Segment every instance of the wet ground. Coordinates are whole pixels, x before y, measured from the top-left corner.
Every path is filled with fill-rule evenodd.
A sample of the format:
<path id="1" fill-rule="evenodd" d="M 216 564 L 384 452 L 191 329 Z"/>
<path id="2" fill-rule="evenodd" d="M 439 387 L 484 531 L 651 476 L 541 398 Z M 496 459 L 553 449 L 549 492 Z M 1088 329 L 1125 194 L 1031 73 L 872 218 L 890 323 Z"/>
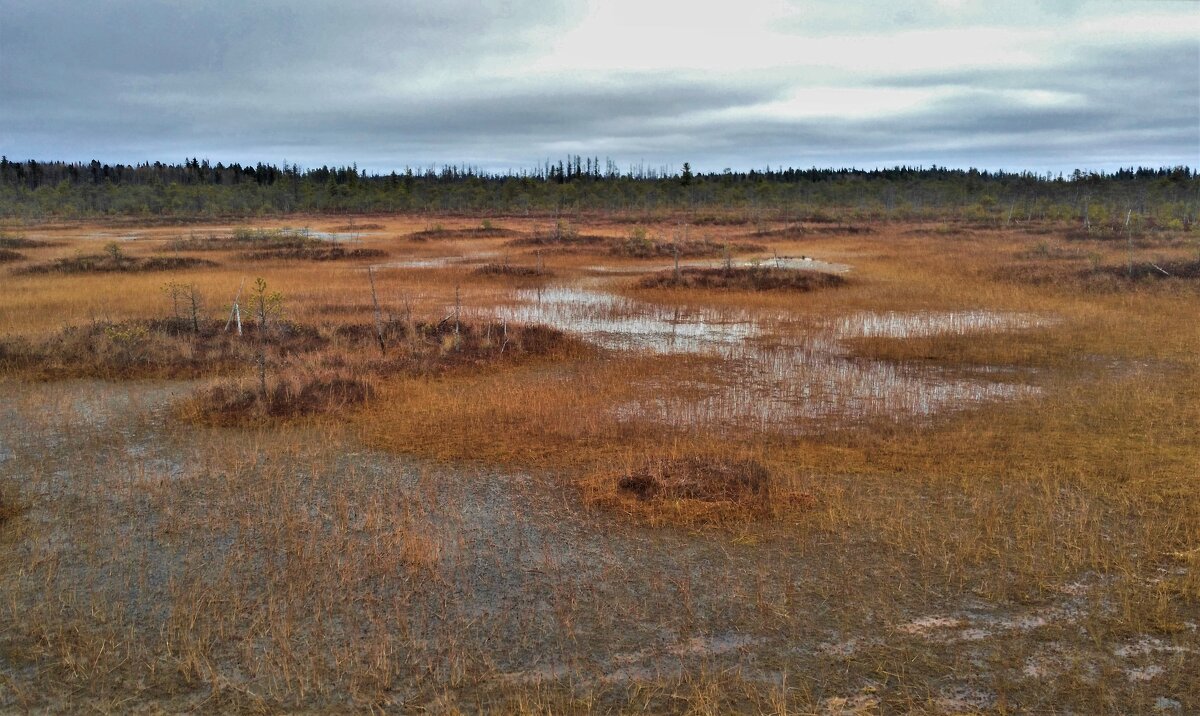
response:
<path id="1" fill-rule="evenodd" d="M 90 654 L 79 634 L 100 642 L 97 667 L 123 674 L 124 697 L 153 700 L 165 688 L 193 707 L 212 697 L 214 682 L 282 704 L 304 683 L 313 699 L 339 702 L 358 692 L 392 707 L 413 708 L 453 694 L 467 703 L 483 694 L 537 686 L 622 702 L 647 686 L 715 679 L 752 693 L 795 692 L 814 709 L 828 714 L 907 706 L 936 713 L 997 708 L 1000 694 L 1025 693 L 1016 710 L 1035 710 L 1063 698 L 1063 690 L 1101 683 L 1128 702 L 1180 713 L 1187 680 L 1195 676 L 1196 624 L 1187 624 L 1174 636 L 1127 635 L 1088 639 L 1089 615 L 1116 608 L 1099 600 L 1097 579 L 1057 586 L 1057 597 L 1026 605 L 998 605 L 937 587 L 929 566 L 895 553 L 871 534 L 840 535 L 761 524 L 745 535 L 645 528 L 583 507 L 575 492 L 552 476 L 439 466 L 365 449 L 344 432 L 289 426 L 268 431 L 171 428 L 168 406 L 194 384 L 74 382 L 5 386 L 0 418 L 0 480 L 17 485 L 30 507 L 6 542 L 13 560 L 3 574 L 5 648 L 0 654 L 3 708 L 32 705 L 72 683 L 56 669 L 40 673 L 37 655 Z M 172 679 L 193 658 L 203 659 L 205 676 L 188 688 Z M 366 686 L 350 675 L 367 672 L 378 678 Z"/>
<path id="2" fill-rule="evenodd" d="M 168 710 L 210 709 L 218 692 L 245 709 L 381 705 L 401 710 L 445 710 L 515 693 L 560 693 L 605 710 L 643 701 L 653 710 L 683 710 L 678 694 L 712 683 L 735 698 L 727 708 L 761 712 L 775 696 L 804 711 L 820 713 L 1054 711 L 1064 703 L 1123 704 L 1145 712 L 1187 713 L 1200 676 L 1197 625 L 1187 621 L 1162 634 L 1107 629 L 1122 609 L 1101 577 L 1085 574 L 1026 600 L 989 601 L 946 576 L 957 573 L 868 529 L 832 531 L 779 521 L 701 532 L 640 526 L 611 513 L 588 508 L 573 486 L 560 476 L 429 463 L 366 448 L 346 429 L 297 425 L 207 430 L 177 424 L 169 406 L 198 387 L 196 383 L 0 383 L 0 484 L 15 486 L 27 509 L 2 536 L 7 562 L 0 574 L 0 709 L 75 710 L 74 694 L 112 689 L 124 704 L 165 704 Z M 520 290 L 489 318 L 556 326 L 609 350 L 706 357 L 718 368 L 676 378 L 671 390 L 645 385 L 647 399 L 614 407 L 621 417 L 693 426 L 736 426 L 797 433 L 865 419 L 909 420 L 992 401 L 1037 397 L 1042 389 L 1026 375 L 955 371 L 855 358 L 844 340 L 1026 331 L 1053 324 L 1054 316 L 976 310 L 807 316 L 784 310 L 668 306 L 622 297 L 602 278 L 572 284 Z M 405 269 L 455 265 L 463 256 L 407 261 Z M 804 269 L 821 262 L 788 258 Z"/>
<path id="3" fill-rule="evenodd" d="M 518 291 L 515 303 L 493 314 L 507 321 L 541 323 L 566 330 L 607 349 L 667 354 L 688 353 L 709 356 L 722 362 L 721 369 L 707 375 L 678 376 L 686 391 L 649 384 L 643 392 L 653 398 L 618 408 L 623 417 L 649 419 L 680 426 L 767 428 L 788 433 L 804 433 L 876 419 L 906 420 L 969 407 L 980 402 L 1037 396 L 1041 388 L 1008 375 L 978 371 L 969 376 L 931 366 L 903 365 L 854 357 L 841 343 L 842 339 L 870 336 L 909 337 L 1027 330 L 1053 322 L 1048 316 L 982 311 L 899 313 L 860 313 L 834 318 L 798 314 L 790 311 L 668 306 L 629 299 L 606 290 L 603 282 L 596 281 L 577 286 L 556 286 Z"/>

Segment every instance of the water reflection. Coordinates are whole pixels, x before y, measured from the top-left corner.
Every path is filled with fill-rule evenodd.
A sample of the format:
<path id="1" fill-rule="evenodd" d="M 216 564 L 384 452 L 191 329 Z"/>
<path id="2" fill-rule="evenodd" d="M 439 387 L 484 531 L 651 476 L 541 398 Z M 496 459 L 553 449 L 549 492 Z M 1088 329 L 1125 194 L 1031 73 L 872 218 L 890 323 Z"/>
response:
<path id="1" fill-rule="evenodd" d="M 516 305 L 498 309 L 496 317 L 515 322 L 540 323 L 566 330 L 605 348 L 669 354 L 688 353 L 711 357 L 719 363 L 719 369 L 643 387 L 644 398 L 617 408 L 622 418 L 660 421 L 679 426 L 747 426 L 768 429 L 797 430 L 872 417 L 920 417 L 985 401 L 1011 399 L 1038 394 L 1037 386 L 991 380 L 985 374 L 968 377 L 934 368 L 851 357 L 841 340 L 861 336 L 915 337 L 941 334 L 1020 330 L 1046 324 L 1048 319 L 1036 315 L 979 311 L 899 313 L 859 313 L 822 323 L 800 316 L 735 308 L 692 308 L 645 303 L 601 291 L 569 287 L 519 291 Z"/>

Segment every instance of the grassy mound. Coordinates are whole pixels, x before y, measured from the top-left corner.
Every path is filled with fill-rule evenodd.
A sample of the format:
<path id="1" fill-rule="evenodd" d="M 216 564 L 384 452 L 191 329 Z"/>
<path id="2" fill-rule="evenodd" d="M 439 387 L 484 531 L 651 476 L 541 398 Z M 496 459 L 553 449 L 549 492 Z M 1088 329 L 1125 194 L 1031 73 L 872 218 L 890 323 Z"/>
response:
<path id="1" fill-rule="evenodd" d="M 179 251 L 265 250 L 277 250 L 298 249 L 328 245 L 324 241 L 293 231 L 248 229 L 238 229 L 228 235 L 211 234 L 173 240 L 167 244 L 167 249 Z"/>
<path id="2" fill-rule="evenodd" d="M 40 340 L 10 339 L 0 340 L 0 375 L 9 373 L 50 380 L 83 377 L 92 377 L 112 380 L 146 378 L 192 378 L 229 372 L 251 364 L 260 347 L 271 356 L 310 352 L 324 346 L 328 341 L 313 327 L 287 322 L 277 322 L 259 338 L 257 325 L 249 321 L 244 327 L 244 335 L 239 337 L 233 329 L 224 332 L 224 321 L 200 321 L 197 326 L 183 318 L 116 322 L 99 322 L 86 326 L 71 326 Z"/>
<path id="3" fill-rule="evenodd" d="M 1128 263 L 1089 265 L 1067 250 L 1052 250 L 1046 253 L 1025 254 L 1020 257 L 1034 259 L 1002 267 L 992 273 L 997 280 L 1078 291 L 1101 293 L 1115 293 L 1140 290 L 1146 288 L 1180 288 L 1188 290 L 1200 287 L 1200 258 L 1189 260 L 1176 259 L 1151 262 L 1144 260 L 1135 260 L 1131 267 Z"/>
<path id="4" fill-rule="evenodd" d="M 381 323 L 384 346 L 382 351 L 374 322 L 319 326 L 275 319 L 263 330 L 252 320 L 245 321 L 240 337 L 232 327 L 226 332 L 224 320 L 202 320 L 195 324 L 186 319 L 135 320 L 71 326 L 41 339 L 0 338 L 0 374 L 47 380 L 88 377 L 112 380 L 151 378 L 194 378 L 249 370 L 262 355 L 270 366 L 282 367 L 301 357 L 306 365 L 340 372 L 429 374 L 463 366 L 494 363 L 578 348 L 578 342 L 559 331 L 544 326 L 497 323 L 474 324 L 447 319 L 437 322 L 409 322 L 390 317 Z"/>
<path id="5" fill-rule="evenodd" d="M 765 247 L 760 244 L 742 242 L 731 244 L 719 243 L 705 239 L 698 239 L 686 241 L 671 241 L 661 238 L 651 238 L 637 231 L 626 237 L 616 237 L 577 233 L 568 229 L 554 232 L 536 234 L 507 242 L 508 246 L 546 247 L 566 251 L 588 251 L 629 258 L 665 258 L 677 256 L 688 258 L 719 257 L 731 252 L 736 253 L 764 251 Z"/>
<path id="6" fill-rule="evenodd" d="M 0 249 L 22 249 L 50 247 L 60 245 L 54 242 L 51 242 L 26 238 L 9 234 L 0 234 Z"/>
<path id="7" fill-rule="evenodd" d="M 748 236 L 755 238 L 783 240 L 788 239 L 795 239 L 815 235 L 862 235 L 876 233 L 873 228 L 866 226 L 843 224 L 829 224 L 814 226 L 805 226 L 797 224 L 793 224 L 785 227 L 774 229 L 762 229 L 751 232 Z"/>
<path id="8" fill-rule="evenodd" d="M 19 252 L 4 248 L 0 248 L 0 263 L 5 263 L 23 260 L 25 256 Z"/>
<path id="9" fill-rule="evenodd" d="M 765 517 L 773 513 L 771 476 L 767 468 L 756 460 L 722 456 L 692 455 L 684 457 L 654 457 L 621 472 L 599 472 L 585 479 L 583 485 L 585 494 L 591 502 L 607 508 L 617 509 L 633 517 L 655 524 L 710 524 Z M 809 507 L 812 499 L 809 495 L 793 495 L 789 493 L 784 501 L 790 506 L 804 502 L 803 507 Z"/>
<path id="10" fill-rule="evenodd" d="M 815 271 L 766 267 L 740 267 L 736 268 L 683 268 L 677 273 L 673 271 L 660 272 L 643 278 L 637 283 L 640 288 L 682 288 L 753 291 L 798 291 L 803 292 L 840 286 L 846 283 L 846 279 L 838 275 Z"/>
<path id="11" fill-rule="evenodd" d="M 398 375 L 440 375 L 456 370 L 555 353 L 576 344 L 560 331 L 537 325 L 469 324 L 450 321 L 409 323 L 388 320 L 380 325 L 385 351 L 379 351 L 379 335 L 373 323 L 342 324 L 333 329 L 324 350 L 308 356 L 297 366 L 279 360 L 279 353 L 268 361 L 266 390 L 262 383 L 245 377 L 213 386 L 182 402 L 176 409 L 181 419 L 207 425 L 244 425 L 267 419 L 294 419 L 306 416 L 335 414 L 369 401 L 376 393 L 369 380 Z"/>
<path id="12" fill-rule="evenodd" d="M 582 234 L 568 228 L 546 232 L 540 232 L 514 239 L 506 243 L 507 246 L 522 247 L 544 247 L 562 249 L 582 249 L 604 247 L 614 241 L 613 237 L 609 237 L 592 234 Z"/>
<path id="13" fill-rule="evenodd" d="M 249 260 L 284 260 L 329 261 L 376 258 L 387 257 L 387 252 L 379 249 L 357 248 L 348 249 L 337 245 L 322 244 L 318 245 L 310 245 L 287 247 L 274 247 L 267 249 L 243 252 L 240 257 Z"/>
<path id="14" fill-rule="evenodd" d="M 17 491 L 10 483 L 4 483 L 0 488 L 0 528 L 3 528 L 24 510 L 18 496 Z"/>
<path id="15" fill-rule="evenodd" d="M 706 502 L 764 502 L 769 495 L 769 474 L 765 467 L 753 460 L 723 460 L 712 458 L 687 457 L 676 459 L 652 459 L 622 475 L 616 484 L 622 493 L 642 501 L 659 500 L 696 500 Z"/>
<path id="16" fill-rule="evenodd" d="M 195 257 L 171 256 L 134 257 L 116 253 L 81 255 L 57 259 L 52 262 L 27 266 L 18 271 L 23 274 L 45 274 L 58 273 L 69 274 L 122 272 L 128 273 L 166 271 L 219 266 L 216 262 Z"/>
<path id="17" fill-rule="evenodd" d="M 467 239 L 500 238 L 518 236 L 519 232 L 509 229 L 487 225 L 470 228 L 448 229 L 438 225 L 408 234 L 406 238 L 412 241 L 424 241 L 442 239 Z"/>
<path id="18" fill-rule="evenodd" d="M 302 379 L 283 379 L 271 383 L 265 392 L 248 384 L 234 383 L 217 385 L 202 391 L 183 402 L 177 409 L 178 414 L 185 419 L 196 423 L 221 426 L 243 425 L 270 418 L 289 419 L 312 415 L 334 414 L 363 403 L 374 394 L 374 389 L 365 381 L 338 375 L 329 375 Z"/>
<path id="19" fill-rule="evenodd" d="M 370 223 L 356 224 L 352 223 L 333 227 L 332 231 L 341 232 L 348 232 L 371 231 L 382 230 L 386 228 L 385 225 L 377 223 Z"/>
<path id="20" fill-rule="evenodd" d="M 1193 260 L 1177 260 L 1155 263 L 1140 261 L 1133 263 L 1132 268 L 1128 265 L 1112 265 L 1100 267 L 1093 273 L 1111 276 L 1129 281 L 1140 282 L 1154 282 L 1172 279 L 1178 279 L 1195 281 L 1200 279 L 1200 257 Z"/>
<path id="21" fill-rule="evenodd" d="M 546 270 L 535 267 L 513 265 L 506 263 L 488 263 L 474 269 L 471 274 L 479 276 L 498 277 L 528 278 L 549 277 L 554 274 Z"/>
<path id="22" fill-rule="evenodd" d="M 613 255 L 634 258 L 666 258 L 676 256 L 690 258 L 718 257 L 730 253 L 763 252 L 766 247 L 760 244 L 741 242 L 731 244 L 719 243 L 703 239 L 678 242 L 656 239 L 630 237 L 623 239 L 615 239 L 611 241 L 608 252 Z"/>
<path id="23" fill-rule="evenodd" d="M 313 237 L 301 232 L 290 230 L 272 230 L 238 229 L 231 235 L 212 235 L 179 239 L 168 244 L 168 248 L 175 250 L 200 251 L 239 250 L 241 258 L 248 260 L 290 260 L 327 261 L 386 257 L 388 253 L 380 249 L 352 248 Z"/>

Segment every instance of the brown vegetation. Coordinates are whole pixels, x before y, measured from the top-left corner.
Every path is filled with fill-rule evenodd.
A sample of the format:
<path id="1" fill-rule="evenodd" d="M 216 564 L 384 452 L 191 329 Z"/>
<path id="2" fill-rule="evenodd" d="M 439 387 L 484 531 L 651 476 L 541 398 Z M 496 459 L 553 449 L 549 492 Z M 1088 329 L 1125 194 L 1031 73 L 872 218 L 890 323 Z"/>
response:
<path id="1" fill-rule="evenodd" d="M 488 225 L 483 225 L 478 227 L 458 228 L 446 228 L 438 225 L 408 234 L 406 238 L 410 240 L 419 242 L 431 240 L 446 239 L 470 239 L 503 238 L 516 236 L 519 232 L 510 229 Z"/>
<path id="2" fill-rule="evenodd" d="M 484 276 L 498 276 L 518 278 L 527 278 L 550 277 L 554 275 L 543 268 L 510 264 L 506 262 L 502 263 L 491 262 L 478 267 L 471 272 L 475 275 Z"/>
<path id="3" fill-rule="evenodd" d="M 846 279 L 839 275 L 817 271 L 777 268 L 765 266 L 751 267 L 715 268 L 682 268 L 678 271 L 663 271 L 645 277 L 638 282 L 639 288 L 715 289 L 749 291 L 809 291 L 840 286 L 846 284 Z"/>
<path id="4" fill-rule="evenodd" d="M 838 224 L 834 225 L 824 224 L 810 225 L 792 224 L 781 228 L 759 229 L 747 235 L 754 238 L 780 240 L 795 239 L 816 235 L 845 235 L 849 236 L 869 234 L 875 233 L 875 229 L 869 226 L 848 224 Z"/>
<path id="5" fill-rule="evenodd" d="M 689 258 L 716 257 L 729 254 L 761 251 L 766 248 L 760 244 L 742 242 L 726 243 L 703 238 L 679 241 L 650 236 L 645 230 L 639 227 L 625 237 L 619 237 L 582 233 L 570 228 L 559 227 L 553 231 L 535 234 L 507 242 L 508 246 L 529 246 L 554 248 L 564 251 L 596 251 L 617 257 L 643 259 L 650 258 L 684 257 Z"/>
<path id="6" fill-rule="evenodd" d="M 226 330 L 224 321 L 206 320 L 196 327 L 185 319 L 155 319 L 113 322 L 99 321 L 83 326 L 70 326 L 39 340 L 20 338 L 0 339 L 0 373 L 45 380 L 87 377 L 113 380 L 155 378 L 192 378 L 225 373 L 249 365 L 260 349 L 269 351 L 272 357 L 314 351 L 328 342 L 315 328 L 287 321 L 273 323 L 269 331 L 261 331 L 256 323 L 248 322 L 241 337 L 232 327 Z"/>
<path id="7" fill-rule="evenodd" d="M 1200 276 L 1200 259 L 1174 258 L 1141 258 L 1123 263 L 1098 263 L 1101 254 L 1056 247 L 1024 252 L 1018 255 L 1022 262 L 995 269 L 995 276 L 1002 280 L 1041 286 L 1052 286 L 1099 293 L 1126 292 L 1133 290 L 1156 288 L 1194 289 Z"/>
<path id="8" fill-rule="evenodd" d="M 369 223 L 352 223 L 334 226 L 331 230 L 339 232 L 350 232 L 371 231 L 382 230 L 386 228 L 385 224 L 367 222 Z"/>
<path id="9" fill-rule="evenodd" d="M 19 261 L 25 259 L 25 256 L 19 252 L 10 249 L 0 248 L 0 263 L 5 263 Z"/>
<path id="10" fill-rule="evenodd" d="M 385 250 L 366 248 L 345 248 L 335 245 L 316 246 L 306 245 L 294 247 L 274 247 L 267 249 L 244 252 L 241 257 L 251 261 L 271 260 L 335 261 L 340 260 L 356 260 L 385 257 L 389 254 Z"/>
<path id="11" fill-rule="evenodd" d="M 771 481 L 767 468 L 754 459 L 722 456 L 689 455 L 682 457 L 663 457 L 651 458 L 616 474 L 600 472 L 583 481 L 586 493 L 594 503 L 619 509 L 655 523 L 701 524 L 769 514 L 772 506 Z"/>
<path id="12" fill-rule="evenodd" d="M 596 234 L 580 233 L 576 230 L 565 227 L 559 227 L 551 231 L 542 231 L 508 241 L 506 245 L 513 246 L 550 247 L 560 249 L 579 249 L 608 246 L 613 242 L 613 238 Z"/>
<path id="13" fill-rule="evenodd" d="M 0 233 L 0 249 L 18 249 L 41 248 L 61 245 L 57 242 L 29 239 L 24 237 Z"/>
<path id="14" fill-rule="evenodd" d="M 473 266 L 380 269 L 370 278 L 355 266 L 281 262 L 263 267 L 285 305 L 262 332 L 243 292 L 243 336 L 222 329 L 254 243 L 223 243 L 222 264 L 189 271 L 187 289 L 207 299 L 198 321 L 174 317 L 162 275 L 9 274 L 0 305 L 0 514 L 19 504 L 30 518 L 8 519 L 0 565 L 0 638 L 4 643 L 0 711 L 381 711 L 894 713 L 1198 710 L 1200 597 L 1200 364 L 1195 281 L 1196 233 L 1067 241 L 1063 225 L 992 227 L 947 221 L 947 229 L 875 223 L 872 233 L 773 234 L 772 245 L 854 266 L 838 291 L 696 290 L 651 276 L 652 292 L 594 270 L 593 256 L 543 251 L 560 296 L 546 299 L 515 281 L 464 280 Z M 497 255 L 504 237 L 463 238 L 454 252 L 474 261 Z M 736 241 L 756 218 L 724 218 L 707 230 L 714 245 Z M 378 218 L 390 236 L 402 236 L 432 220 L 427 215 Z M 90 226 L 53 229 L 72 251 L 95 245 Z M 939 324 L 944 316 L 1031 317 L 1026 323 Z M 631 273 L 661 270 L 658 255 L 610 262 Z M 617 222 L 579 220 L 580 234 L 601 236 Z M 668 217 L 645 231 L 668 236 L 690 217 Z M 632 236 L 602 238 L 590 251 L 606 253 Z M 219 380 L 213 385 L 135 380 L 153 377 Z M 543 315 L 552 326 L 517 325 L 512 316 Z M 143 239 L 169 241 L 179 230 L 167 226 Z M 235 229 L 214 224 L 196 231 L 223 237 Z M 142 238 L 121 243 L 137 256 Z M 1033 284 L 1020 271 L 1052 277 Z M 537 220 L 511 219 L 524 232 Z"/>
<path id="15" fill-rule="evenodd" d="M 290 419 L 306 416 L 336 414 L 363 403 L 372 396 L 373 390 L 369 384 L 359 379 L 333 374 L 333 375 L 274 380 L 269 383 L 265 391 L 248 383 L 224 383 L 207 388 L 183 402 L 177 409 L 177 414 L 184 420 L 195 423 L 220 426 L 253 425 L 267 419 Z"/>
<path id="16" fill-rule="evenodd" d="M 63 273 L 61 274 L 160 272 L 217 266 L 216 262 L 195 257 L 179 256 L 161 256 L 139 257 L 110 253 L 103 254 L 89 254 L 60 258 L 48 263 L 30 265 L 19 269 L 21 273 L 35 274 Z"/>
<path id="17" fill-rule="evenodd" d="M 15 488 L 9 483 L 0 484 L 0 529 L 5 528 L 12 520 L 23 512 L 23 508 L 20 502 L 20 498 Z"/>

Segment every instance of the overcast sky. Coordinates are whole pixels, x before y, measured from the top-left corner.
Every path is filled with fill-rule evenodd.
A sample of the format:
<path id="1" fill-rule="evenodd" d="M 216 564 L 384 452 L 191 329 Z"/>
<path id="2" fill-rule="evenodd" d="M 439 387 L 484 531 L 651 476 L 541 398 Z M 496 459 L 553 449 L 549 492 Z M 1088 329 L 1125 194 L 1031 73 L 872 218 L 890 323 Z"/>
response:
<path id="1" fill-rule="evenodd" d="M 586 2 L 467 0 L 0 0 L 0 152 L 11 158 L 177 162 L 193 156 L 219 161 L 349 165 L 379 171 L 463 162 L 491 169 L 522 168 L 572 153 L 677 168 L 686 160 L 701 171 L 772 166 L 888 166 L 902 163 L 1052 171 L 1142 165 L 1200 165 L 1200 2 L 1189 0 L 1076 1 L 860 0 L 590 0 Z"/>

